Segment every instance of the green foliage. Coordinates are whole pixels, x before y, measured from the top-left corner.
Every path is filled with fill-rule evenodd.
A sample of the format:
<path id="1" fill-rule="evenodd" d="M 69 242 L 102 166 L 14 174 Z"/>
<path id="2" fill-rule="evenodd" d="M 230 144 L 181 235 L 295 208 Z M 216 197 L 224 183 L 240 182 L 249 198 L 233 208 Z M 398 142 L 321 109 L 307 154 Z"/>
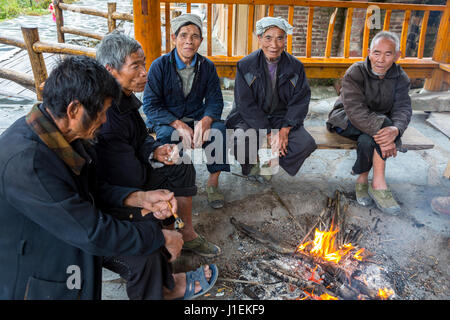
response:
<path id="1" fill-rule="evenodd" d="M 12 18 L 21 14 L 47 14 L 50 12 L 47 10 L 51 0 L 0 0 L 0 20 L 8 19 Z"/>

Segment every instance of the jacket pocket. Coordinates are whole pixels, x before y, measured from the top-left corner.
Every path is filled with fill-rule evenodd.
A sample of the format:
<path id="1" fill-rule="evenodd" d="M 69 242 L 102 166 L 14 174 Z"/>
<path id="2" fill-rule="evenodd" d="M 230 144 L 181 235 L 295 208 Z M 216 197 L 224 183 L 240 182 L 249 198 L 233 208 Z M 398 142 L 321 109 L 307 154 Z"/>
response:
<path id="1" fill-rule="evenodd" d="M 72 300 L 79 299 L 79 295 L 81 290 L 68 288 L 66 282 L 61 282 L 51 281 L 39 279 L 33 277 L 29 277 L 24 296 L 24 300 Z"/>

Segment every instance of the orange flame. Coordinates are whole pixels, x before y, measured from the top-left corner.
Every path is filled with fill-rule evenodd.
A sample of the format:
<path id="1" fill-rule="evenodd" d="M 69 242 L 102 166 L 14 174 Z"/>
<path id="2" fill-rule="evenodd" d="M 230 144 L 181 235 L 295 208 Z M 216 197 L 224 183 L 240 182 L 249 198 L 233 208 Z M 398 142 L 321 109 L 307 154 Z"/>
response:
<path id="1" fill-rule="evenodd" d="M 304 300 L 308 298 L 309 297 L 315 300 L 339 300 L 338 298 L 333 296 L 326 293 L 323 294 L 319 296 L 315 295 L 313 292 L 309 293 L 309 292 L 303 290 L 303 291 L 306 295 L 307 296 L 298 300 Z"/>
<path id="2" fill-rule="evenodd" d="M 337 263 L 352 250 L 356 248 L 350 243 L 345 244 L 338 248 L 336 248 L 336 235 L 339 230 L 334 228 L 333 224 L 329 231 L 321 231 L 316 228 L 315 233 L 314 240 L 306 242 L 301 244 L 296 248 L 295 253 L 305 251 L 310 254 L 316 257 L 320 257 L 324 260 L 332 262 Z M 354 256 L 355 259 L 362 261 L 362 257 L 358 255 L 365 250 L 361 248 Z M 308 251 L 305 249 L 310 246 L 313 247 Z"/>
<path id="3" fill-rule="evenodd" d="M 394 294 L 394 292 L 393 290 L 388 288 L 383 288 L 385 289 L 379 289 L 378 292 L 377 296 L 383 300 L 387 300 L 388 298 Z"/>

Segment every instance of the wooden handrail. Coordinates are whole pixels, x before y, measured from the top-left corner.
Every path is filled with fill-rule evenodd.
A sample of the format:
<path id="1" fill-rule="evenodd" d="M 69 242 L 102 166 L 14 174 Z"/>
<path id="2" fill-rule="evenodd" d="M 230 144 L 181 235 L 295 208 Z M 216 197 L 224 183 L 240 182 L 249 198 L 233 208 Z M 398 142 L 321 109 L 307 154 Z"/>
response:
<path id="1" fill-rule="evenodd" d="M 179 0 L 175 1 L 167 0 L 160 0 L 161 3 L 170 2 L 184 3 L 213 4 L 242 4 L 265 5 L 301 6 L 306 7 L 324 7 L 347 8 L 361 8 L 365 9 L 371 6 L 377 6 L 381 9 L 402 10 L 413 10 L 420 11 L 424 10 L 439 11 L 445 11 L 445 5 L 408 4 L 400 3 L 363 2 L 355 1 L 356 2 L 342 1 L 336 1 L 316 0 L 312 1 L 304 0 L 219 0 L 221 1 L 213 0 Z"/>

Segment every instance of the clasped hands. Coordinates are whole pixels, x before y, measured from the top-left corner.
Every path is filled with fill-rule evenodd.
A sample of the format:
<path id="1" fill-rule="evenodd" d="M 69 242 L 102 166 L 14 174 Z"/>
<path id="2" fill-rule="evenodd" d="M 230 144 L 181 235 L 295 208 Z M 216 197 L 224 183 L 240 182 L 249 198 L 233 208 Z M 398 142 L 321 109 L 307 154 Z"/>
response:
<path id="1" fill-rule="evenodd" d="M 373 136 L 374 140 L 380 147 L 382 154 L 382 158 L 396 157 L 397 153 L 397 149 L 395 144 L 395 140 L 398 136 L 399 132 L 398 128 L 394 126 L 389 126 L 381 129 Z"/>
<path id="2" fill-rule="evenodd" d="M 209 140 L 209 135 L 211 126 L 213 122 L 212 118 L 208 116 L 204 116 L 201 120 L 196 123 L 193 129 L 181 120 L 176 120 L 169 125 L 176 129 L 180 136 L 182 140 L 183 146 L 186 149 L 197 148 L 201 148 L 204 143 Z"/>

